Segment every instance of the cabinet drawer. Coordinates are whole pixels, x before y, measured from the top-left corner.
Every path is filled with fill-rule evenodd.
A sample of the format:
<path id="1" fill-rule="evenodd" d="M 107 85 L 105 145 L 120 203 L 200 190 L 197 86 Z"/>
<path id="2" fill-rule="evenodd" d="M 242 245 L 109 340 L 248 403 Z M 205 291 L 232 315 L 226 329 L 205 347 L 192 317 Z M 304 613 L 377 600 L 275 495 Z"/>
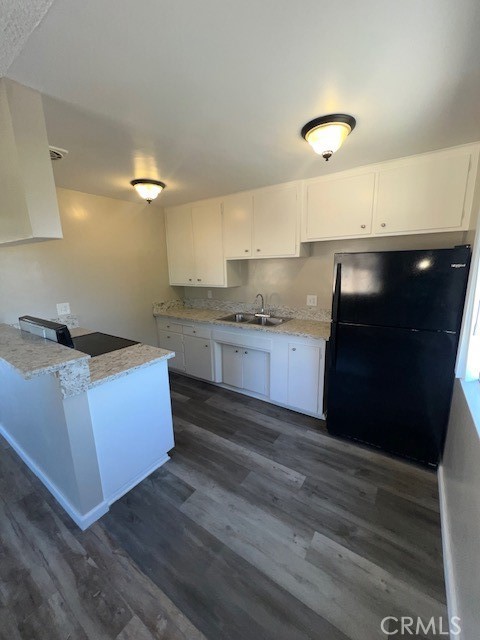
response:
<path id="1" fill-rule="evenodd" d="M 179 334 L 168 331 L 158 330 L 158 343 L 160 348 L 166 349 L 175 352 L 175 357 L 169 360 L 168 363 L 169 368 L 178 370 L 185 371 L 185 362 L 184 353 L 183 336 Z"/>
<path id="2" fill-rule="evenodd" d="M 183 333 L 186 335 L 193 336 L 206 339 L 211 339 L 211 328 L 201 325 L 183 325 Z"/>
<path id="3" fill-rule="evenodd" d="M 168 331 L 174 333 L 183 333 L 183 325 L 177 322 L 171 320 L 167 318 L 161 318 L 157 317 L 157 326 L 159 330 Z"/>

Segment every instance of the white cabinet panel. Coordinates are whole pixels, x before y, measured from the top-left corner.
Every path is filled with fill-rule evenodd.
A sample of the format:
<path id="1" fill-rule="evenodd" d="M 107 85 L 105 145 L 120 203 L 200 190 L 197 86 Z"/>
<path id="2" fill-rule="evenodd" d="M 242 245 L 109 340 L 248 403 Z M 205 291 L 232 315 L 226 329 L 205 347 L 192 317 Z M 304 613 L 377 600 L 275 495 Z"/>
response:
<path id="1" fill-rule="evenodd" d="M 295 255 L 297 251 L 298 216 L 297 185 L 288 185 L 254 192 L 254 226 L 253 257 L 270 257 Z"/>
<path id="2" fill-rule="evenodd" d="M 454 229 L 462 226 L 469 168 L 471 159 L 470 152 L 457 154 L 434 154 L 411 160 L 401 165 L 390 168 L 380 169 L 378 177 L 378 188 L 376 209 L 374 219 L 374 233 L 379 234 Z"/>
<path id="3" fill-rule="evenodd" d="M 158 337 L 158 343 L 160 348 L 170 350 L 175 352 L 175 357 L 169 360 L 168 363 L 169 368 L 181 371 L 185 371 L 184 349 L 183 342 L 183 335 L 167 331 L 159 330 L 157 331 Z"/>
<path id="4" fill-rule="evenodd" d="M 367 235 L 371 233 L 374 195 L 375 175 L 373 171 L 365 174 L 343 177 L 327 177 L 308 183 L 306 189 L 307 204 L 306 209 L 306 235 L 304 239 L 310 241 L 322 239 L 352 236 Z"/>
<path id="5" fill-rule="evenodd" d="M 221 206 L 219 202 L 211 203 L 193 206 L 191 211 L 195 260 L 195 280 L 197 285 L 206 286 L 221 286 L 225 284 L 225 273 L 223 248 Z"/>
<path id="6" fill-rule="evenodd" d="M 288 362 L 287 405 L 312 413 L 317 413 L 319 406 L 319 389 L 321 358 L 320 348 L 297 343 L 289 343 L 288 348 Z"/>
<path id="7" fill-rule="evenodd" d="M 169 276 L 169 282 L 173 285 L 188 285 L 192 286 L 196 283 L 195 278 L 195 265 L 191 209 L 188 205 L 184 207 L 177 207 L 167 210 L 165 214 L 166 218 L 166 230 Z"/>
<path id="8" fill-rule="evenodd" d="M 223 205 L 224 252 L 226 258 L 243 258 L 250 257 L 252 253 L 253 215 L 253 195 L 250 193 L 242 193 L 224 198 Z"/>
<path id="9" fill-rule="evenodd" d="M 269 378 L 269 354 L 262 351 L 251 349 L 243 349 L 243 389 L 262 395 L 268 395 L 269 391 L 269 386 L 268 382 Z"/>
<path id="10" fill-rule="evenodd" d="M 222 382 L 227 385 L 239 388 L 259 394 L 268 396 L 269 390 L 269 354 L 259 350 L 229 345 L 222 345 Z"/>
<path id="11" fill-rule="evenodd" d="M 222 345 L 222 382 L 227 385 L 239 388 L 243 388 L 243 350 L 239 347 L 228 345 Z"/>
<path id="12" fill-rule="evenodd" d="M 193 336 L 185 335 L 184 337 L 185 369 L 186 373 L 199 378 L 210 381 L 214 380 L 211 340 Z"/>

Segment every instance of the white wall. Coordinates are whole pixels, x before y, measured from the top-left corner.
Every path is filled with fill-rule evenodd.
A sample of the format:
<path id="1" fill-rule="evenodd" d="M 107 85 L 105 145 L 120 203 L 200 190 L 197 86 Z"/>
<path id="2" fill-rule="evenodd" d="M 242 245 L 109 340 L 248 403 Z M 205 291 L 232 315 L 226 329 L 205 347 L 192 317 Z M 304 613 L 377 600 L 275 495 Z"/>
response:
<path id="1" fill-rule="evenodd" d="M 82 326 L 123 336 L 156 345 L 156 335 L 151 305 L 153 301 L 178 297 L 177 292 L 168 285 L 168 278 L 163 211 L 159 206 L 128 202 L 58 188 L 57 193 L 64 235 L 64 239 L 12 246 L 0 246 L 0 322 L 14 323 L 23 313 L 48 318 L 56 317 L 56 302 L 70 302 L 72 313 L 78 315 Z"/>
<path id="2" fill-rule="evenodd" d="M 304 258 L 248 260 L 248 278 L 244 286 L 225 289 L 212 289 L 213 297 L 217 299 L 247 302 L 253 302 L 256 293 L 260 292 L 267 296 L 267 300 L 270 305 L 283 305 L 297 307 L 306 306 L 306 294 L 316 294 L 318 298 L 318 309 L 330 309 L 331 303 L 334 254 L 338 252 L 352 252 L 436 248 L 451 247 L 457 244 L 463 244 L 471 240 L 471 235 L 463 232 L 403 236 L 311 243 L 311 256 Z M 185 288 L 185 297 L 193 299 L 207 297 L 207 288 Z"/>
<path id="3" fill-rule="evenodd" d="M 480 621 L 480 460 L 480 437 L 471 412 L 473 406 L 476 412 L 480 416 L 480 385 L 478 381 L 466 383 L 456 380 L 445 449 L 439 476 L 440 491 L 442 498 L 442 530 L 444 542 L 449 614 L 460 616 L 462 631 L 461 640 L 475 640 L 479 637 Z"/>

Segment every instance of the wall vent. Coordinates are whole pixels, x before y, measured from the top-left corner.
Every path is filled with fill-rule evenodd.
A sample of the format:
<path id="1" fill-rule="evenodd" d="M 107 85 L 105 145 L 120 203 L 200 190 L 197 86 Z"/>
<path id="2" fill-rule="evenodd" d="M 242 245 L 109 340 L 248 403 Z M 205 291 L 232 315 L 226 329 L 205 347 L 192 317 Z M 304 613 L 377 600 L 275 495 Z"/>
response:
<path id="1" fill-rule="evenodd" d="M 64 149 L 55 147 L 53 146 L 49 146 L 50 159 L 53 161 L 63 159 L 68 153 L 68 151 Z"/>

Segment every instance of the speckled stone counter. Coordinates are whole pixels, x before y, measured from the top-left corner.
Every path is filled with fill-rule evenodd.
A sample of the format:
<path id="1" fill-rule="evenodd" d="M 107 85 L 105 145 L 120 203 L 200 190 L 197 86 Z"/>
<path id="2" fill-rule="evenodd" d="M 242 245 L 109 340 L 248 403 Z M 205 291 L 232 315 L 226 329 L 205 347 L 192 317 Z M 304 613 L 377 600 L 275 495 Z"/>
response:
<path id="1" fill-rule="evenodd" d="M 237 329 L 260 331 L 275 334 L 290 335 L 324 340 L 328 340 L 330 336 L 331 323 L 312 320 L 292 319 L 284 324 L 273 327 L 263 326 L 253 324 L 229 322 L 219 319 L 228 314 L 225 310 L 186 308 L 180 306 L 164 310 L 154 309 L 154 316 L 159 317 L 171 318 L 176 320 L 206 323 L 217 325 L 226 326 Z"/>
<path id="2" fill-rule="evenodd" d="M 173 352 L 139 343 L 95 357 L 6 325 L 0 325 L 0 436 L 5 439 L 81 529 L 85 529 L 107 512 L 111 504 L 167 461 L 174 442 L 167 360 L 174 356 Z M 71 334 L 77 336 L 93 332 L 75 327 Z"/>
<path id="3" fill-rule="evenodd" d="M 19 373 L 25 379 L 47 374 L 53 374 L 58 378 L 63 397 L 73 396 L 83 392 L 89 388 L 128 374 L 138 369 L 173 357 L 173 352 L 146 345 L 139 344 L 93 358 L 83 353 L 37 336 L 19 330 L 7 325 L 0 324 L 0 358 Z M 71 331 L 74 336 L 83 335 L 92 331 L 78 328 Z"/>

